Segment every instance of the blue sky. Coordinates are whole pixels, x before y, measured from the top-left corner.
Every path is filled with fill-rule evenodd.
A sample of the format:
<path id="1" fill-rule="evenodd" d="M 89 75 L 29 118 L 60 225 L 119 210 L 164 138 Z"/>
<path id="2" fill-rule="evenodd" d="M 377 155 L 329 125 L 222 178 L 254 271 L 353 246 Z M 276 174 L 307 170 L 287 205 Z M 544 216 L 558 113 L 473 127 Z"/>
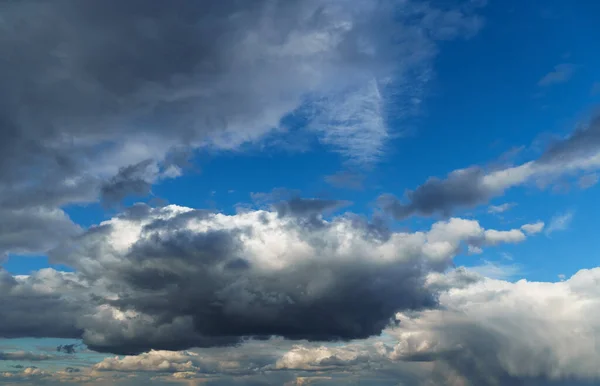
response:
<path id="1" fill-rule="evenodd" d="M 516 315 L 551 330 L 572 327 L 555 323 L 536 282 L 567 305 L 578 290 L 591 298 L 576 311 L 562 307 L 589 335 L 600 331 L 576 313 L 599 301 L 586 275 L 599 275 L 597 241 L 599 154 L 600 55 L 594 48 L 600 34 L 594 15 L 600 14 L 600 2 L 498 1 L 369 2 L 337 0 L 324 6 L 318 0 L 272 8 L 261 3 L 255 10 L 229 4 L 205 9 L 191 1 L 181 6 L 79 6 L 68 12 L 52 4 L 39 9 L 40 28 L 0 26 L 9 36 L 5 43 L 16 59 L 0 65 L 7 88 L 1 94 L 0 122 L 7 122 L 0 134 L 7 144 L 0 165 L 0 212 L 6 220 L 0 227 L 0 288 L 8 288 L 0 297 L 0 316 L 11 322 L 36 314 L 16 306 L 32 300 L 44 311 L 39 324 L 53 326 L 43 333 L 34 321 L 0 329 L 0 371 L 14 384 L 52 384 L 56 379 L 83 383 L 64 368 L 76 368 L 86 382 L 164 382 L 195 381 L 252 382 L 260 367 L 268 384 L 301 384 L 301 377 L 312 377 L 314 384 L 348 384 L 346 369 L 377 384 L 462 379 L 466 384 L 557 384 L 569 378 L 581 384 L 600 380 L 582 358 L 579 367 L 564 359 L 598 355 L 549 344 L 558 376 L 551 375 L 532 358 L 533 375 L 507 361 L 484 363 L 485 377 L 461 366 L 462 353 L 435 352 L 454 342 L 454 321 L 466 334 L 462 346 L 480 350 L 469 331 L 477 317 L 513 344 L 501 349 L 509 356 L 526 353 L 517 343 L 521 331 L 495 325 L 494 315 Z M 344 277 L 302 277 L 306 260 L 323 272 L 354 272 L 350 260 L 366 267 L 354 280 L 392 284 L 391 273 L 425 284 L 418 290 L 403 288 L 416 306 L 400 304 L 404 293 L 394 286 L 359 293 L 366 314 L 372 304 L 393 305 L 385 319 L 406 311 L 407 327 L 376 327 L 377 333 L 351 336 L 350 343 L 322 343 L 348 335 L 342 326 L 311 328 L 252 316 L 242 304 L 251 293 L 257 307 L 286 298 L 292 304 L 303 304 L 285 281 L 314 290 L 349 291 Z M 277 341 L 250 341 L 235 357 L 244 369 L 229 370 L 204 361 L 206 357 L 226 361 L 235 356 L 212 340 L 264 334 Z M 220 269 L 197 261 L 215 255 L 253 273 L 238 279 L 211 275 Z M 352 313 L 325 295 L 307 310 L 338 309 L 349 325 L 375 319 Z M 317 317 L 295 309 L 289 314 L 306 326 L 317 320 L 339 320 L 331 312 Z M 31 6 L 0 5 L 16 21 L 30 16 Z M 194 209 L 212 211 L 212 217 L 199 214 L 189 223 L 178 222 L 178 216 Z M 415 278 L 403 259 L 414 256 L 426 269 Z M 498 291 L 477 312 L 464 304 L 480 301 L 483 291 Z M 227 304 L 217 322 L 203 318 L 214 304 Z M 397 262 L 382 273 L 370 265 L 382 258 Z M 449 322 L 436 329 L 426 322 L 437 312 Z M 198 297 L 222 281 L 230 284 L 213 290 L 220 298 Z M 57 345 L 77 343 L 75 353 L 56 352 Z M 359 357 L 381 365 L 382 373 L 362 366 Z M 78 31 L 90 49 L 68 36 L 63 31 Z M 419 331 L 423 345 L 406 339 L 410 331 Z M 138 23 L 133 28 L 119 17 L 129 12 Z M 281 282 L 267 300 L 260 298 L 268 286 Z M 539 310 L 529 316 L 521 310 L 521 298 L 533 303 L 522 307 Z M 133 367 L 126 354 L 149 360 Z M 431 294 L 432 304 L 414 295 L 421 290 Z M 232 287 L 246 290 L 229 304 Z M 422 365 L 411 356 L 423 354 L 433 358 Z M 178 311 L 164 305 L 170 301 L 182 301 Z M 21 51 L 16 49 L 21 34 L 28 37 Z M 381 240 L 364 228 L 392 236 Z M 191 337 L 183 339 L 169 329 L 175 327 Z M 337 358 L 340 364 L 328 368 L 326 358 Z M 166 361 L 169 368 L 145 368 Z"/>

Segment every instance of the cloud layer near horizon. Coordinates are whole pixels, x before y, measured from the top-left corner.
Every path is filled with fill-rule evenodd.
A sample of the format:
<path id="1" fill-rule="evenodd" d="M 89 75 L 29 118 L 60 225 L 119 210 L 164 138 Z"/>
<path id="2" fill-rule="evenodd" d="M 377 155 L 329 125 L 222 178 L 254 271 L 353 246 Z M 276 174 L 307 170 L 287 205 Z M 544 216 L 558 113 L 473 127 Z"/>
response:
<path id="1" fill-rule="evenodd" d="M 246 341 L 234 349 L 217 347 L 177 351 L 153 350 L 137 355 L 106 358 L 92 366 L 70 371 L 51 372 L 33 368 L 0 374 L 7 379 L 54 383 L 69 383 L 102 381 L 117 384 L 140 384 L 151 379 L 158 384 L 176 384 L 182 380 L 196 384 L 281 384 L 298 385 L 313 382 L 317 384 L 346 384 L 359 380 L 385 385 L 395 382 L 405 384 L 447 386 L 507 386 L 520 385 L 543 386 L 589 385 L 600 380 L 597 364 L 600 358 L 596 337 L 600 328 L 596 314 L 600 304 L 600 294 L 596 284 L 600 277 L 600 269 L 581 270 L 567 280 L 555 283 L 519 281 L 514 283 L 486 278 L 462 268 L 444 274 L 432 273 L 427 275 L 424 286 L 440 291 L 440 308 L 418 311 L 408 311 L 396 314 L 398 324 L 386 327 L 383 335 L 341 344 L 313 343 L 305 341 L 292 342 L 276 338 Z M 14 352 L 7 355 L 25 360 L 32 353 Z M 32 356 L 34 360 L 49 359 Z"/>

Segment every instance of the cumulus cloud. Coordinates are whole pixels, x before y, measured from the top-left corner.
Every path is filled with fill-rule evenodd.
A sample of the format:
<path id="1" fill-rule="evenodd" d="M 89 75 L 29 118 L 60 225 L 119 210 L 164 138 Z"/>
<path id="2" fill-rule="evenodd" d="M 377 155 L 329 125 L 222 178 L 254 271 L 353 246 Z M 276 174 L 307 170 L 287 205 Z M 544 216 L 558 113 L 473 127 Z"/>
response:
<path id="1" fill-rule="evenodd" d="M 280 370 L 298 370 L 317 371 L 330 370 L 341 367 L 351 366 L 368 362 L 371 358 L 371 353 L 359 346 L 355 348 L 351 346 L 344 346 L 339 348 L 322 346 L 318 347 L 308 347 L 297 345 L 287 352 L 275 362 L 274 368 Z"/>
<path id="2" fill-rule="evenodd" d="M 5 19 L 0 27 L 2 52 L 11 52 L 10 59 L 0 62 L 0 182 L 0 203 L 2 218 L 24 216 L 14 223 L 21 224 L 30 218 L 23 210 L 53 211 L 67 204 L 104 200 L 108 205 L 128 195 L 145 195 L 157 179 L 175 177 L 183 172 L 171 155 L 186 149 L 237 149 L 243 144 L 258 142 L 269 133 L 284 131 L 279 122 L 290 113 L 306 117 L 305 134 L 312 133 L 352 163 L 362 165 L 377 162 L 391 133 L 387 122 L 391 106 L 404 106 L 393 114 L 396 118 L 408 114 L 424 93 L 439 40 L 472 36 L 482 25 L 472 6 L 439 9 L 418 1 L 394 1 L 377 4 L 367 1 L 258 1 L 250 3 L 228 0 L 212 5 L 186 0 L 176 5 L 156 0 L 127 2 L 112 0 L 80 3 L 22 1 L 1 3 L 0 10 Z M 36 244 L 41 238 L 17 239 L 9 245 L 12 251 L 43 251 L 47 244 Z M 49 233 L 66 226 L 60 221 L 37 224 Z M 2 224 L 10 234 L 20 231 L 10 229 L 13 220 Z"/>
<path id="3" fill-rule="evenodd" d="M 526 224 L 521 227 L 522 230 L 527 234 L 535 234 L 539 233 L 544 229 L 545 225 L 545 223 L 540 221 L 532 224 Z"/>
<path id="4" fill-rule="evenodd" d="M 553 144 L 537 159 L 515 166 L 488 171 L 478 166 L 453 171 L 444 179 L 431 177 L 423 184 L 405 194 L 405 202 L 395 196 L 385 195 L 379 198 L 380 205 L 395 218 L 402 219 L 414 215 L 430 216 L 437 214 L 447 217 L 458 208 L 468 208 L 486 203 L 493 197 L 502 196 L 507 189 L 533 182 L 542 187 L 561 177 L 596 171 L 600 166 L 600 117 L 594 117 L 588 125 L 577 129 L 568 137 Z"/>
<path id="5" fill-rule="evenodd" d="M 50 269 L 40 270 L 29 276 L 13 276 L 1 270 L 0 283 L 3 295 L 0 299 L 0 335 L 10 337 L 47 337 L 81 338 L 91 349 L 124 354 L 140 353 L 151 349 L 181 349 L 234 344 L 247 335 L 263 338 L 275 335 L 297 340 L 302 339 L 325 341 L 364 338 L 379 334 L 390 322 L 396 311 L 428 308 L 436 305 L 436 291 L 424 285 L 429 272 L 442 272 L 451 265 L 453 257 L 470 244 L 482 247 L 523 241 L 525 234 L 519 229 L 504 231 L 482 228 L 477 221 L 454 218 L 434 223 L 428 231 L 396 232 L 349 214 L 327 220 L 315 215 L 309 222 L 298 216 L 282 216 L 275 211 L 256 210 L 232 216 L 170 205 L 159 209 L 139 205 L 91 229 L 51 252 L 51 261 L 71 266 L 77 273 L 60 272 Z M 31 309 L 36 309 L 36 318 L 31 317 Z"/>
<path id="6" fill-rule="evenodd" d="M 400 342 L 388 351 L 388 356 L 400 360 L 420 360 L 437 362 L 436 370 L 460 378 L 465 385 L 503 385 L 526 384 L 538 385 L 563 384 L 568 381 L 574 384 L 584 384 L 600 380 L 600 373 L 596 365 L 600 357 L 596 341 L 599 327 L 595 314 L 600 300 L 600 294 L 595 283 L 600 277 L 600 269 L 582 270 L 566 281 L 552 283 L 520 281 L 513 283 L 490 279 L 483 279 L 468 286 L 449 290 L 439 298 L 443 309 L 426 311 L 415 315 L 400 315 L 401 325 L 395 332 Z"/>
<path id="7" fill-rule="evenodd" d="M 387 329 L 381 337 L 345 345 L 315 347 L 306 345 L 295 346 L 281 356 L 276 362 L 279 367 L 291 369 L 319 370 L 321 375 L 334 377 L 338 374 L 356 374 L 354 380 L 377 379 L 381 382 L 398 380 L 400 376 L 409 377 L 410 384 L 456 386 L 571 385 L 588 385 L 597 383 L 600 379 L 597 365 L 600 353 L 597 346 L 599 326 L 596 317 L 600 296 L 596 283 L 600 278 L 600 269 L 582 270 L 567 280 L 559 282 L 532 282 L 521 280 L 514 283 L 484 277 L 462 268 L 447 274 L 432 273 L 428 280 L 429 284 L 444 289 L 440 297 L 440 308 L 415 312 L 397 313 L 398 325 Z M 350 383 L 347 378 L 338 384 Z"/>

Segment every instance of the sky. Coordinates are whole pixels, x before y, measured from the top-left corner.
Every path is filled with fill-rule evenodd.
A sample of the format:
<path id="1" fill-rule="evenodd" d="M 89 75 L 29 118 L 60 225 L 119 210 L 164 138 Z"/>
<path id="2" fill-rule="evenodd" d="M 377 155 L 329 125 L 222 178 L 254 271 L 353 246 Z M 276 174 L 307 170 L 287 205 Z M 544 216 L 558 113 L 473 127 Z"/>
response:
<path id="1" fill-rule="evenodd" d="M 596 233 L 600 171 L 600 55 L 594 48 L 600 37 L 600 2 L 544 0 L 304 0 L 208 1 L 108 0 L 39 2 L 0 2 L 0 171 L 0 383 L 8 385 L 145 385 L 280 385 L 567 386 L 600 385 L 600 266 Z"/>

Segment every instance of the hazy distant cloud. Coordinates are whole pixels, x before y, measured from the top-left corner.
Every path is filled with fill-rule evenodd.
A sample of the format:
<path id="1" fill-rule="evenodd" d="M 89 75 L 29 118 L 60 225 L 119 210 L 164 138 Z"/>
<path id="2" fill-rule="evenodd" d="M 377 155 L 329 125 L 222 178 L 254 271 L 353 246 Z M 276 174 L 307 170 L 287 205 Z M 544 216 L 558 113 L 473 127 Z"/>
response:
<path id="1" fill-rule="evenodd" d="M 486 203 L 493 197 L 502 196 L 507 189 L 535 181 L 541 187 L 566 175 L 577 175 L 583 173 L 590 173 L 600 169 L 600 117 L 595 116 L 588 125 L 579 128 L 566 138 L 556 142 L 545 151 L 538 159 L 514 166 L 488 171 L 481 167 L 475 166 L 450 172 L 445 179 L 431 177 L 423 184 L 405 194 L 406 202 L 390 195 L 384 195 L 379 198 L 379 203 L 383 209 L 398 219 L 402 219 L 414 215 L 430 216 L 437 214 L 448 217 L 455 209 L 472 207 Z"/>
<path id="2" fill-rule="evenodd" d="M 553 71 L 550 72 L 541 78 L 538 82 L 538 86 L 548 86 L 561 83 L 567 82 L 572 76 L 575 70 L 575 65 L 568 63 L 563 63 L 555 66 Z"/>
<path id="3" fill-rule="evenodd" d="M 563 231 L 568 229 L 571 223 L 574 216 L 574 212 L 569 211 L 562 214 L 556 215 L 551 219 L 549 224 L 544 234 L 549 235 L 558 231 Z"/>
<path id="4" fill-rule="evenodd" d="M 289 200 L 279 202 L 273 205 L 274 208 L 280 216 L 310 217 L 333 211 L 346 206 L 351 205 L 351 202 L 339 200 L 330 200 L 311 198 L 308 199 L 304 198 L 293 198 Z"/>
<path id="5" fill-rule="evenodd" d="M 351 189 L 355 190 L 359 190 L 363 189 L 364 176 L 360 174 L 347 171 L 343 171 L 335 174 L 325 176 L 325 181 L 334 187 L 339 188 Z"/>
<path id="6" fill-rule="evenodd" d="M 599 176 L 598 173 L 592 173 L 582 176 L 578 179 L 578 184 L 581 189 L 587 189 L 597 184 L 599 180 Z"/>
<path id="7" fill-rule="evenodd" d="M 505 212 L 511 209 L 517 205 L 516 203 L 503 203 L 505 204 L 497 205 L 492 205 L 488 207 L 488 213 L 497 214 Z"/>
<path id="8" fill-rule="evenodd" d="M 48 360 L 56 358 L 46 354 L 37 353 L 22 351 L 4 352 L 0 351 L 0 361 L 43 361 Z"/>
<path id="9" fill-rule="evenodd" d="M 493 279 L 502 280 L 508 280 L 513 278 L 522 273 L 522 267 L 518 265 L 514 264 L 502 264 L 495 262 L 484 260 L 483 264 L 475 266 L 468 267 L 469 270 L 474 272 L 484 277 Z"/>

